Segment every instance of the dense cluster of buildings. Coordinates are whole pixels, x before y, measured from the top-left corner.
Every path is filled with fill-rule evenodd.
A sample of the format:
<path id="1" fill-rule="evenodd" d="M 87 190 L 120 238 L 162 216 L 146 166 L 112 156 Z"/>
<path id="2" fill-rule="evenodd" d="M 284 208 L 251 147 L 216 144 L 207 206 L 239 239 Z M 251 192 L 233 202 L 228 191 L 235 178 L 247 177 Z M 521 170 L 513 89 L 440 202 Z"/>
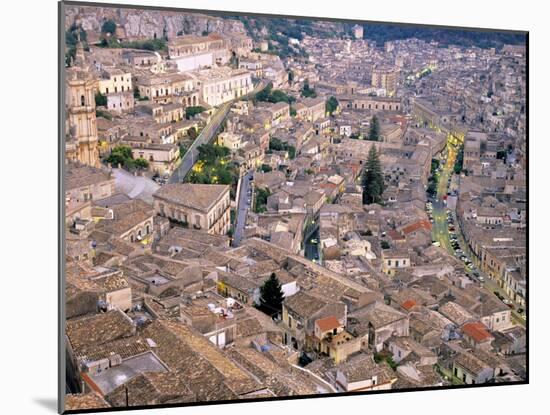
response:
<path id="1" fill-rule="evenodd" d="M 77 45 L 76 57 L 67 69 L 66 98 L 65 258 L 66 342 L 68 366 L 66 409 L 79 409 L 195 402 L 520 381 L 526 378 L 526 329 L 515 305 L 526 309 L 526 202 L 525 49 L 515 47 L 502 50 L 440 46 L 411 39 L 388 42 L 381 48 L 363 38 L 363 26 L 356 25 L 342 38 L 323 39 L 305 35 L 299 42 L 308 58 L 279 57 L 244 29 L 179 35 L 168 40 L 165 52 Z M 169 183 L 150 180 L 153 173 L 169 176 L 182 160 L 180 149 L 192 144 L 197 132 L 209 127 L 223 103 L 231 107 L 213 143 L 226 147 L 239 174 L 237 185 Z M 463 165 L 453 177 L 445 201 L 463 241 L 463 247 L 483 278 L 473 278 L 467 264 L 437 241 L 425 191 L 434 173 L 433 159 L 445 162 L 451 143 L 462 151 Z M 371 147 L 376 146 L 386 187 L 380 204 L 363 204 L 361 177 Z M 282 287 L 282 308 L 269 314 L 260 309 L 263 286 L 274 274 Z M 130 146 L 133 159 L 147 159 L 149 172 L 101 161 L 120 145 Z M 244 98 L 260 81 L 292 98 L 273 102 Z M 379 124 L 378 141 L 367 141 L 375 116 Z M 326 101 L 335 97 L 338 107 L 329 112 Z M 95 105 L 98 92 L 106 97 L 106 105 Z M 315 90 L 314 96 L 304 96 L 305 87 Z M 187 117 L 190 107 L 203 110 Z"/>

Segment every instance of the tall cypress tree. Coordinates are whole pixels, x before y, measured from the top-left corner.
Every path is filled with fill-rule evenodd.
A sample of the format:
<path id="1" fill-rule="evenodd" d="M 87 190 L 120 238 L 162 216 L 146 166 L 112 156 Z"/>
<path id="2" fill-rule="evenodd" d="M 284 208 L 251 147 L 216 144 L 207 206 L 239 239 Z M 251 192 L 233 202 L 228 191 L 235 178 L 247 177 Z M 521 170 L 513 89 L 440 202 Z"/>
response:
<path id="1" fill-rule="evenodd" d="M 370 141 L 379 141 L 380 130 L 380 126 L 378 118 L 374 115 L 371 120 L 368 137 L 367 139 Z"/>
<path id="2" fill-rule="evenodd" d="M 367 161 L 364 167 L 362 176 L 363 198 L 363 204 L 375 203 L 379 202 L 384 190 L 384 180 L 377 150 L 375 145 L 372 145 L 369 151 Z"/>
<path id="3" fill-rule="evenodd" d="M 260 289 L 260 304 L 259 308 L 265 313 L 271 316 L 278 314 L 282 311 L 282 303 L 284 299 L 284 296 L 281 285 L 275 273 L 272 273 L 268 279 L 264 283 Z"/>

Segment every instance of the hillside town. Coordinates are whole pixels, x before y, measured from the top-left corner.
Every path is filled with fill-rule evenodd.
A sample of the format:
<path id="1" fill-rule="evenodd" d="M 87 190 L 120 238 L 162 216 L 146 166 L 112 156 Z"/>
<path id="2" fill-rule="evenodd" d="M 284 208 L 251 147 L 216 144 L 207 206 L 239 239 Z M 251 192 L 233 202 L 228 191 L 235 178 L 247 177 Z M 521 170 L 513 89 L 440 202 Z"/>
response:
<path id="1" fill-rule="evenodd" d="M 524 382 L 527 376 L 527 194 L 526 51 L 524 39 L 491 47 L 438 42 L 412 37 L 379 42 L 369 38 L 368 25 L 321 20 L 277 19 L 89 6 L 66 6 L 64 165 L 66 410 L 272 398 L 294 396 Z"/>

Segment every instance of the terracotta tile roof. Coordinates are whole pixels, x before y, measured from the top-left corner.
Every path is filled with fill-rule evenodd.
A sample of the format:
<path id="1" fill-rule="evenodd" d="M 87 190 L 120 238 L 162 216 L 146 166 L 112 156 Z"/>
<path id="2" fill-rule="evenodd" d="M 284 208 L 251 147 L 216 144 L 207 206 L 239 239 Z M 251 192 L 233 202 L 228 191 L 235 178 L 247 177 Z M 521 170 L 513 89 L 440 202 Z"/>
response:
<path id="1" fill-rule="evenodd" d="M 409 311 L 410 310 L 416 305 L 416 301 L 409 299 L 402 303 L 401 306 L 405 309 Z"/>
<path id="2" fill-rule="evenodd" d="M 328 316 L 330 317 L 323 318 L 316 320 L 315 324 L 317 325 L 322 332 L 324 332 L 335 329 L 341 326 L 341 325 L 337 318 L 333 316 Z"/>
<path id="3" fill-rule="evenodd" d="M 453 363 L 461 367 L 472 374 L 476 376 L 486 369 L 490 368 L 486 363 L 479 359 L 471 353 L 467 352 L 459 352 Z"/>
<path id="4" fill-rule="evenodd" d="M 277 396 L 311 395 L 319 393 L 319 389 L 317 385 L 308 374 L 301 370 L 295 368 L 284 360 L 276 360 L 273 352 L 260 352 L 252 348 L 246 347 L 236 347 L 228 349 L 228 353 L 232 359 L 261 381 L 262 384 L 270 390 Z"/>
<path id="5" fill-rule="evenodd" d="M 66 190 L 72 190 L 87 186 L 95 185 L 104 182 L 110 181 L 115 179 L 110 174 L 103 170 L 92 166 L 70 163 L 67 169 L 65 181 Z"/>
<path id="6" fill-rule="evenodd" d="M 105 313 L 98 314 L 79 319 L 67 321 L 66 326 L 66 333 L 68 337 L 75 354 L 77 355 L 86 348 L 97 346 L 122 338 L 131 336 L 135 334 L 136 329 L 131 319 L 120 310 L 116 309 Z"/>
<path id="7" fill-rule="evenodd" d="M 237 395 L 254 391 L 260 388 L 257 382 L 228 358 L 226 354 L 198 332 L 178 322 L 160 321 L 155 321 L 144 330 L 144 335 L 152 339 L 157 345 L 156 353 L 169 367 L 172 371 L 176 371 L 188 379 L 190 388 L 196 395 L 198 401 L 235 399 Z"/>
<path id="8" fill-rule="evenodd" d="M 395 241 L 396 240 L 403 240 L 405 239 L 400 233 L 393 229 L 392 228 L 389 232 L 388 230 L 388 235 L 391 239 Z"/>
<path id="9" fill-rule="evenodd" d="M 462 328 L 463 333 L 467 336 L 471 338 L 477 343 L 482 343 L 488 341 L 494 337 L 490 333 L 485 326 L 480 322 L 474 322 L 470 323 L 466 323 Z"/>
<path id="10" fill-rule="evenodd" d="M 124 406 L 151 405 L 166 403 L 173 403 L 192 402 L 196 400 L 195 394 L 190 389 L 188 385 L 189 380 L 179 373 L 171 372 L 165 373 L 145 372 L 134 377 L 109 393 L 106 397 L 111 404 L 118 407 Z"/>
<path id="11" fill-rule="evenodd" d="M 404 234 L 408 234 L 416 231 L 422 228 L 430 232 L 432 227 L 430 222 L 426 220 L 421 220 L 406 226 L 402 229 Z"/>
<path id="12" fill-rule="evenodd" d="M 65 411 L 73 410 L 92 409 L 96 409 L 109 408 L 110 406 L 101 396 L 96 393 L 92 392 L 91 393 L 81 394 L 70 394 L 66 395 L 65 400 Z"/>

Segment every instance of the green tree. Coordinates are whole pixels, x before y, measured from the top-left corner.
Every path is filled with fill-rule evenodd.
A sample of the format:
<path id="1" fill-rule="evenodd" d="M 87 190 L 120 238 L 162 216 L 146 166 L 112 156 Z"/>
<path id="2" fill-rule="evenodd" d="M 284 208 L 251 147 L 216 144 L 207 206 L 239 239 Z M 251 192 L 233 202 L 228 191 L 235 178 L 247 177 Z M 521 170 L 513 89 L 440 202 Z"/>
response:
<path id="1" fill-rule="evenodd" d="M 275 273 L 271 273 L 270 277 L 266 280 L 260 289 L 260 310 L 269 315 L 274 316 L 280 314 L 282 310 L 282 305 L 284 298 L 284 294 L 282 290 L 282 287 Z"/>
<path id="2" fill-rule="evenodd" d="M 281 140 L 276 137 L 272 137 L 270 140 L 269 145 L 269 149 L 271 150 L 278 151 L 282 151 L 285 149 L 284 144 Z"/>
<path id="3" fill-rule="evenodd" d="M 189 119 L 200 113 L 204 112 L 206 110 L 204 107 L 200 106 L 188 106 L 190 107 L 186 107 L 186 118 Z"/>
<path id="4" fill-rule="evenodd" d="M 106 20 L 103 24 L 101 30 L 103 33 L 107 33 L 114 34 L 116 31 L 116 23 L 112 20 Z"/>
<path id="5" fill-rule="evenodd" d="M 229 64 L 232 68 L 238 68 L 239 64 L 239 60 L 235 52 L 232 52 L 230 59 Z"/>
<path id="6" fill-rule="evenodd" d="M 326 112 L 328 112 L 331 116 L 336 109 L 337 109 L 339 104 L 337 99 L 333 96 L 331 96 L 327 101 L 325 106 L 326 108 Z"/>
<path id="7" fill-rule="evenodd" d="M 107 106 L 107 97 L 100 92 L 98 91 L 95 96 L 95 102 L 96 106 Z"/>
<path id="8" fill-rule="evenodd" d="M 296 155 L 296 150 L 294 146 L 288 145 L 287 144 L 287 149 L 288 155 L 291 160 L 295 159 Z"/>
<path id="9" fill-rule="evenodd" d="M 219 160 L 217 159 L 222 159 L 230 155 L 230 151 L 228 147 L 223 146 L 211 144 L 203 144 L 198 147 L 199 155 L 199 159 L 206 162 L 206 164 L 214 164 Z"/>
<path id="10" fill-rule="evenodd" d="M 132 151 L 131 147 L 120 145 L 122 146 L 117 146 L 112 149 L 111 154 L 104 160 L 109 163 L 111 163 L 116 168 L 119 164 L 128 168 L 132 168 L 135 167 L 133 161 Z"/>
<path id="11" fill-rule="evenodd" d="M 454 172 L 455 174 L 459 174 L 462 172 L 463 166 L 464 146 L 462 145 L 459 150 L 456 157 L 454 168 Z"/>
<path id="12" fill-rule="evenodd" d="M 265 189 L 257 187 L 255 191 L 254 212 L 257 213 L 261 213 L 266 211 L 267 198 L 271 195 L 270 189 Z"/>
<path id="13" fill-rule="evenodd" d="M 379 138 L 380 132 L 380 127 L 378 118 L 374 115 L 371 120 L 368 137 L 367 139 L 370 141 L 379 141 L 380 137 Z"/>
<path id="14" fill-rule="evenodd" d="M 267 101 L 267 100 L 271 93 L 272 88 L 272 84 L 270 81 L 266 87 L 261 90 L 255 95 L 255 99 L 258 101 L 263 102 Z"/>
<path id="15" fill-rule="evenodd" d="M 363 200 L 363 204 L 377 203 L 379 202 L 384 190 L 384 180 L 381 166 L 376 146 L 372 145 L 369 151 L 367 160 L 362 174 Z"/>
<path id="16" fill-rule="evenodd" d="M 309 82 L 307 79 L 304 83 L 301 93 L 302 96 L 305 97 L 309 98 L 313 98 L 317 97 L 317 94 L 315 90 L 309 86 Z"/>
<path id="17" fill-rule="evenodd" d="M 141 169 L 147 169 L 149 166 L 149 164 L 148 160 L 145 159 L 140 157 L 140 158 L 134 160 L 134 164 L 136 168 Z"/>

